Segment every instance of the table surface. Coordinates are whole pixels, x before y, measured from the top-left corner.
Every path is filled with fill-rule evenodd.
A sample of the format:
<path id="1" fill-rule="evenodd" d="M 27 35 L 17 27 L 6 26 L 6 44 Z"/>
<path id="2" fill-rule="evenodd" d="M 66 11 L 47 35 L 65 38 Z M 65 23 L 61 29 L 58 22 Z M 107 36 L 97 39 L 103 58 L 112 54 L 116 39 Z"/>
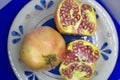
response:
<path id="1" fill-rule="evenodd" d="M 1 27 L 0 32 L 0 78 L 3 80 L 18 80 L 13 71 L 9 61 L 7 49 L 7 42 L 9 30 L 12 23 L 14 19 L 18 13 L 23 7 L 23 6 L 27 4 L 30 0 L 13 0 L 3 8 L 0 11 L 0 29 Z M 116 65 L 113 72 L 112 73 L 108 80 L 120 80 L 120 55 L 118 55 L 118 57 Z M 116 27 L 117 33 L 118 31 L 118 37 L 120 41 L 120 26 L 117 22 L 115 18 L 110 14 L 108 9 L 106 7 L 101 1 L 102 0 L 97 0 L 108 12 L 112 18 L 112 20 L 113 20 Z"/>

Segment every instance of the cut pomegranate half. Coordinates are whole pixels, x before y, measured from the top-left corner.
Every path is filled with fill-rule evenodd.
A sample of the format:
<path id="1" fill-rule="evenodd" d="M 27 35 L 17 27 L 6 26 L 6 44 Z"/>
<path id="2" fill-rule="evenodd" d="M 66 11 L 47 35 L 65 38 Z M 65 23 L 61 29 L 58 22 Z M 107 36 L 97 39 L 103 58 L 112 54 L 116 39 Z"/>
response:
<path id="1" fill-rule="evenodd" d="M 68 49 L 67 53 L 66 58 L 62 63 L 60 66 L 60 69 L 59 70 L 62 76 L 67 80 L 90 80 L 94 72 L 94 69 L 100 56 L 100 52 L 98 48 L 96 46 L 89 42 L 84 40 L 77 40 L 70 42 L 67 47 L 67 51 Z"/>
<path id="2" fill-rule="evenodd" d="M 75 0 L 62 0 L 57 9 L 56 8 L 55 19 L 56 25 L 58 30 L 63 34 L 82 35 L 86 35 L 90 36 L 94 34 L 96 30 L 96 18 L 94 10 L 92 6 L 91 5 L 80 2 L 78 2 Z"/>

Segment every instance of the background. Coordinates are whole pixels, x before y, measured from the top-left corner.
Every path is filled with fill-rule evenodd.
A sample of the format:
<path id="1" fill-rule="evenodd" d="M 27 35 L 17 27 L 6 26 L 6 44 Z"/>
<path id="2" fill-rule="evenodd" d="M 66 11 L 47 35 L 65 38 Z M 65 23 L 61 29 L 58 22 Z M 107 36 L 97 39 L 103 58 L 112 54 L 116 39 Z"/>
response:
<path id="1" fill-rule="evenodd" d="M 0 80 L 18 80 L 14 73 L 13 72 L 12 68 L 11 68 L 8 56 L 7 49 L 7 42 L 9 30 L 14 19 L 18 13 L 30 0 L 0 0 L 0 78 L 1 78 Z M 117 21 L 118 21 L 117 17 L 119 16 L 116 17 L 116 14 L 113 13 L 116 11 L 111 11 L 114 9 L 112 9 L 101 0 L 95 0 L 99 3 L 105 8 L 112 18 L 112 20 L 113 20 L 116 27 L 116 28 L 118 35 L 119 41 L 120 39 L 120 26 Z M 119 54 L 115 68 L 113 72 L 109 78 L 108 80 L 120 80 L 120 56 Z M 109 0 L 105 0 L 107 1 Z"/>

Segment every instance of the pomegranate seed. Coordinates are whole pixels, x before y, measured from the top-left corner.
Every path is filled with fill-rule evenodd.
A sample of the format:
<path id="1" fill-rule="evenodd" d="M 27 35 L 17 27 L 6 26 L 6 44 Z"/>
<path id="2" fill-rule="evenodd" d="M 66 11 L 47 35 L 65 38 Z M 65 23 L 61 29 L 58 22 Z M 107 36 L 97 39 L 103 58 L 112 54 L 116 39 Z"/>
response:
<path id="1" fill-rule="evenodd" d="M 90 25 L 90 22 L 86 22 L 86 24 L 89 28 Z"/>
<path id="2" fill-rule="evenodd" d="M 77 4 L 73 4 L 72 6 L 73 8 L 77 8 L 78 10 L 78 5 Z"/>
<path id="3" fill-rule="evenodd" d="M 88 32 L 90 29 L 90 27 L 87 27 Z"/>
<path id="4" fill-rule="evenodd" d="M 88 51 L 86 48 L 84 52 L 86 53 L 84 54 L 88 53 Z"/>
<path id="5" fill-rule="evenodd" d="M 69 9 L 67 8 L 64 10 L 67 12 L 69 12 Z"/>
<path id="6" fill-rule="evenodd" d="M 78 45 L 78 48 L 80 49 L 85 46 L 83 45 Z"/>
<path id="7" fill-rule="evenodd" d="M 62 73 L 65 75 L 66 75 L 70 74 L 68 73 L 68 69 L 62 69 Z"/>
<path id="8" fill-rule="evenodd" d="M 83 19 L 87 19 L 88 17 L 86 13 L 82 13 Z"/>
<path id="9" fill-rule="evenodd" d="M 88 49 L 87 52 L 89 54 L 93 53 L 91 51 L 91 50 Z"/>
<path id="10" fill-rule="evenodd" d="M 74 64 L 72 65 L 76 68 L 78 64 Z"/>
<path id="11" fill-rule="evenodd" d="M 85 26 L 82 27 L 86 30 L 87 28 L 86 24 Z"/>
<path id="12" fill-rule="evenodd" d="M 79 65 L 77 69 L 80 71 L 82 71 L 82 67 L 80 66 Z"/>
<path id="13" fill-rule="evenodd" d="M 72 51 L 75 53 L 78 53 L 78 49 L 76 49 Z"/>
<path id="14" fill-rule="evenodd" d="M 81 25 L 82 27 L 85 26 L 85 22 L 82 22 Z"/>
<path id="15" fill-rule="evenodd" d="M 75 23 L 73 19 L 71 22 L 71 25 L 75 25 Z"/>
<path id="16" fill-rule="evenodd" d="M 62 10 L 61 9 L 60 14 L 64 14 L 65 12 L 66 11 Z"/>
<path id="17" fill-rule="evenodd" d="M 89 58 L 92 59 L 93 57 L 93 55 L 90 55 Z"/>
<path id="18" fill-rule="evenodd" d="M 66 60 L 63 64 L 67 66 L 69 64 Z"/>
<path id="19" fill-rule="evenodd" d="M 65 14 L 63 14 L 62 17 L 65 18 Z"/>
<path id="20" fill-rule="evenodd" d="M 70 73 L 73 72 L 73 71 L 70 67 L 69 69 Z"/>
<path id="21" fill-rule="evenodd" d="M 74 61 L 79 61 L 79 59 L 80 58 L 76 57 L 75 56 Z"/>
<path id="22" fill-rule="evenodd" d="M 70 74 L 66 76 L 69 78 L 72 78 L 72 75 Z"/>
<path id="23" fill-rule="evenodd" d="M 82 70 L 85 71 L 86 71 L 86 67 L 83 67 Z"/>
<path id="24" fill-rule="evenodd" d="M 84 46 L 85 49 L 87 49 L 87 46 Z"/>
<path id="25" fill-rule="evenodd" d="M 93 31 L 93 29 L 90 29 L 89 32 L 92 33 Z"/>
<path id="26" fill-rule="evenodd" d="M 82 7 L 83 10 L 91 10 L 91 6 L 90 6 L 87 4 L 83 4 Z"/>
<path id="27" fill-rule="evenodd" d="M 75 55 L 76 54 L 72 51 L 70 52 L 69 52 L 67 57 L 69 58 L 73 58 Z"/>
<path id="28" fill-rule="evenodd" d="M 60 17 L 61 21 L 65 20 L 63 18 L 63 16 Z"/>
<path id="29" fill-rule="evenodd" d="M 64 22 L 61 23 L 63 24 L 61 25 L 66 26 Z"/>
<path id="30" fill-rule="evenodd" d="M 74 67 L 72 64 L 69 68 L 73 71 L 75 67 Z"/>
<path id="31" fill-rule="evenodd" d="M 81 51 L 84 52 L 85 48 L 83 47 L 85 46 L 81 47 Z"/>
<path id="32" fill-rule="evenodd" d="M 68 23 L 69 22 L 65 21 L 65 24 L 68 25 Z"/>
<path id="33" fill-rule="evenodd" d="M 72 60 L 71 58 L 71 62 L 74 62 L 73 58 Z"/>
<path id="34" fill-rule="evenodd" d="M 78 7 L 76 8 L 74 8 L 74 13 L 78 13 L 79 11 Z"/>
<path id="35" fill-rule="evenodd" d="M 90 50 L 92 50 L 92 47 L 88 45 L 87 44 L 87 49 Z"/>
<path id="36" fill-rule="evenodd" d="M 69 10 L 73 8 L 71 7 L 70 5 L 68 8 Z"/>
<path id="37" fill-rule="evenodd" d="M 61 7 L 61 11 L 65 11 L 65 8 L 63 7 Z"/>
<path id="38" fill-rule="evenodd" d="M 77 15 L 76 18 L 78 20 L 80 20 L 80 15 Z"/>

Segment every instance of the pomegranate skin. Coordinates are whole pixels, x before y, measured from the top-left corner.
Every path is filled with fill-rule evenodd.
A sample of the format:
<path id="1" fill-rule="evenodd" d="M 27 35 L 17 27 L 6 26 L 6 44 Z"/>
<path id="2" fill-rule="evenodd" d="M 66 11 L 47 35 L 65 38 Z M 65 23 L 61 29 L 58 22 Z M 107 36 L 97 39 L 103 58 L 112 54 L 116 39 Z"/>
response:
<path id="1" fill-rule="evenodd" d="M 59 64 L 60 64 L 61 61 L 63 61 L 62 55 L 64 55 L 66 50 L 66 45 L 64 40 L 62 36 L 56 31 L 52 28 L 48 26 L 43 26 L 45 27 L 39 27 L 35 29 L 29 33 L 27 33 L 24 37 L 20 51 L 20 59 L 25 65 L 31 69 L 35 70 L 39 70 L 43 69 L 48 70 L 55 67 Z"/>

